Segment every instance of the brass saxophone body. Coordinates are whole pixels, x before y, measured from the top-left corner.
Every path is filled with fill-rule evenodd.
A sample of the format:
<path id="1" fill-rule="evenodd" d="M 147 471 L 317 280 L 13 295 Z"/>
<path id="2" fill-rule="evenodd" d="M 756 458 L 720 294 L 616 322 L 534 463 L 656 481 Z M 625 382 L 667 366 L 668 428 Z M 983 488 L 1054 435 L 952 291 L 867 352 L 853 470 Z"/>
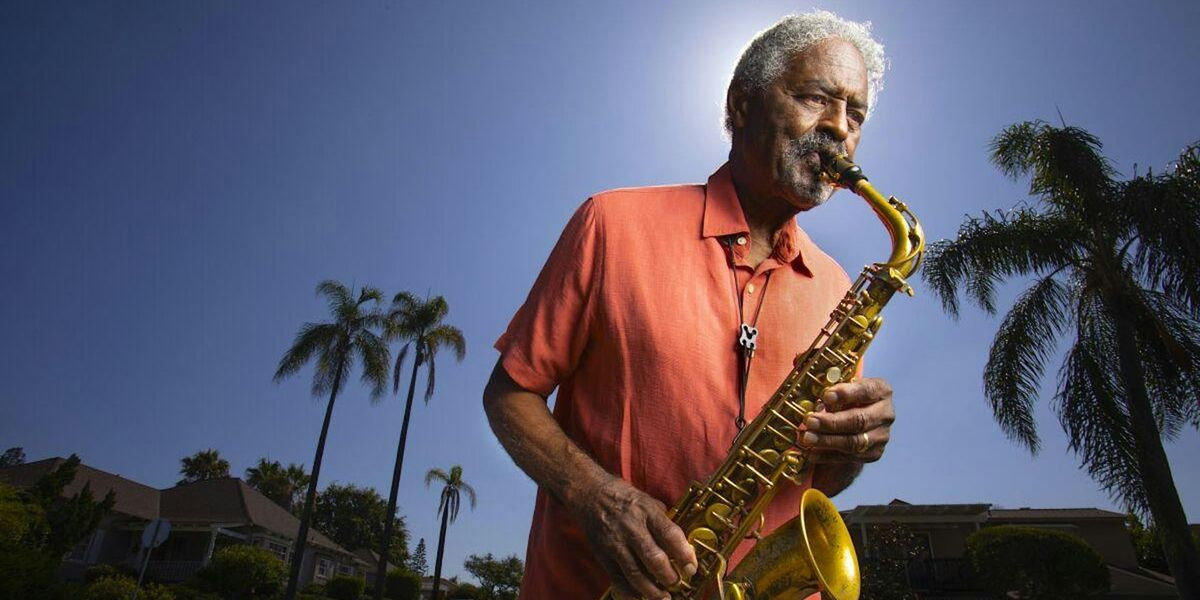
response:
<path id="1" fill-rule="evenodd" d="M 823 176 L 836 186 L 848 189 L 866 199 L 891 235 L 892 251 L 887 261 L 866 266 L 807 351 L 796 356 L 793 369 L 755 418 L 738 434 L 724 463 L 704 481 L 695 483 L 669 513 L 673 521 L 682 528 L 697 554 L 697 574 L 671 591 L 674 599 L 719 598 L 730 600 L 801 599 L 819 590 L 826 600 L 858 600 L 860 588 L 858 562 L 849 533 L 834 504 L 822 492 L 811 488 L 802 495 L 798 516 L 757 542 L 755 547 L 732 572 L 727 572 L 728 560 L 747 537 L 759 538 L 764 511 L 782 485 L 803 483 L 808 465 L 807 451 L 796 444 L 799 426 L 811 412 L 822 410 L 820 399 L 826 387 L 853 379 L 860 360 L 882 324 L 881 310 L 897 290 L 913 295 L 906 279 L 917 269 L 924 251 L 924 234 L 915 216 L 896 197 L 885 198 L 871 186 L 859 167 L 843 156 L 823 157 Z"/>

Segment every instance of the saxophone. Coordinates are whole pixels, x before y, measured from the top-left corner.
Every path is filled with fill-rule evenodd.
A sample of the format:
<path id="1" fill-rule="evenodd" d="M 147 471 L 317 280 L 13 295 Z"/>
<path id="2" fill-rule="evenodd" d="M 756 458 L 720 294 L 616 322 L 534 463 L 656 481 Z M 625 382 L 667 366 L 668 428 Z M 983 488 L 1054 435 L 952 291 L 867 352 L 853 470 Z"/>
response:
<path id="1" fill-rule="evenodd" d="M 873 188 L 858 166 L 843 155 L 822 158 L 822 176 L 833 185 L 853 191 L 867 201 L 890 234 L 893 249 L 887 261 L 866 266 L 807 351 L 795 358 L 794 367 L 758 415 L 738 434 L 726 459 L 706 481 L 694 483 L 669 513 L 696 551 L 697 573 L 688 581 L 681 581 L 671 590 L 673 599 L 713 598 L 726 600 L 802 599 L 819 590 L 825 600 L 858 600 L 860 585 L 857 557 L 847 529 L 832 501 L 817 489 L 808 489 L 802 496 L 798 515 L 766 537 L 759 536 L 766 508 L 784 483 L 802 484 L 808 465 L 807 451 L 797 446 L 799 427 L 810 413 L 824 409 L 819 399 L 827 387 L 852 380 L 864 352 L 882 325 L 881 311 L 896 291 L 914 295 L 906 280 L 917 268 L 924 252 L 924 234 L 916 217 L 895 197 L 885 198 Z M 731 573 L 727 573 L 728 560 L 742 541 L 751 536 L 758 540 L 754 548 Z"/>

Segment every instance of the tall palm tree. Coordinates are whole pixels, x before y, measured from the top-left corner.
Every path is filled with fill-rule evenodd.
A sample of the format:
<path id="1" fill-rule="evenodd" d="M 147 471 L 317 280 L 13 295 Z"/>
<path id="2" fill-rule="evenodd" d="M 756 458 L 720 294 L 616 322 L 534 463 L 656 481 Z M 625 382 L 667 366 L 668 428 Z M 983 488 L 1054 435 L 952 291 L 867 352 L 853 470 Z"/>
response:
<path id="1" fill-rule="evenodd" d="M 176 485 L 229 476 L 230 465 L 228 461 L 220 457 L 219 451 L 211 448 L 197 452 L 191 456 L 182 458 L 180 473 L 183 477 Z"/>
<path id="2" fill-rule="evenodd" d="M 448 473 L 438 468 L 430 469 L 425 476 L 425 483 L 427 487 L 435 480 L 443 483 L 438 510 L 441 521 L 437 553 L 435 561 L 434 581 L 432 598 L 437 599 L 439 594 L 443 560 L 444 544 L 448 525 L 456 520 L 460 506 L 461 493 L 465 492 L 469 500 L 472 511 L 476 505 L 476 494 L 472 487 L 462 479 L 462 466 L 455 464 Z"/>
<path id="3" fill-rule="evenodd" d="M 435 359 L 441 348 L 448 347 L 454 350 L 457 361 L 461 362 L 465 356 L 466 349 L 464 336 L 458 328 L 441 323 L 448 313 L 449 307 L 445 299 L 439 295 L 423 302 L 409 292 L 400 292 L 394 297 L 385 328 L 385 336 L 388 341 L 401 340 L 405 342 L 397 357 L 393 371 L 393 392 L 398 393 L 403 365 L 410 348 L 415 348 L 415 353 L 390 490 L 384 534 L 380 543 L 378 573 L 385 573 L 391 538 L 392 521 L 390 517 L 395 512 L 418 370 L 422 365 L 427 364 L 427 380 L 424 398 L 427 404 L 433 395 L 436 375 Z M 377 578 L 374 594 L 375 600 L 382 600 L 385 582 L 383 577 Z"/>
<path id="4" fill-rule="evenodd" d="M 385 390 L 390 358 L 386 342 L 373 330 L 383 327 L 385 317 L 380 308 L 384 296 L 377 289 L 364 286 L 357 297 L 341 283 L 329 280 L 317 285 L 317 293 L 326 297 L 333 321 L 322 323 L 306 323 L 299 331 L 293 343 L 281 360 L 274 377 L 277 382 L 297 372 L 311 359 L 317 359 L 311 390 L 314 396 L 328 395 L 327 407 L 318 441 L 297 537 L 294 547 L 285 600 L 294 600 L 313 509 L 326 440 L 335 401 L 356 361 L 362 362 L 362 381 L 372 386 L 372 399 L 380 398 Z"/>
<path id="5" fill-rule="evenodd" d="M 1161 441 L 1173 439 L 1184 426 L 1200 426 L 1200 149 L 1188 148 L 1171 171 L 1118 182 L 1097 138 L 1074 126 L 1058 128 L 1036 121 L 1009 126 L 992 141 L 992 161 L 1012 179 L 1029 174 L 1034 202 L 1007 212 L 968 218 L 954 239 L 932 245 L 923 274 L 950 314 L 957 316 L 959 286 L 984 310 L 995 313 L 994 286 L 1005 277 L 1034 276 L 1037 281 L 1019 297 L 999 326 L 984 373 L 985 394 L 1001 427 L 1009 437 L 1036 454 L 1040 444 L 1032 414 L 1042 373 L 1062 336 L 1070 337 L 1070 347 L 1061 366 L 1053 405 L 1073 451 L 1079 453 L 1084 467 L 1113 496 L 1141 515 L 1149 515 L 1163 533 L 1163 549 L 1183 598 L 1200 598 L 1200 563 Z"/>

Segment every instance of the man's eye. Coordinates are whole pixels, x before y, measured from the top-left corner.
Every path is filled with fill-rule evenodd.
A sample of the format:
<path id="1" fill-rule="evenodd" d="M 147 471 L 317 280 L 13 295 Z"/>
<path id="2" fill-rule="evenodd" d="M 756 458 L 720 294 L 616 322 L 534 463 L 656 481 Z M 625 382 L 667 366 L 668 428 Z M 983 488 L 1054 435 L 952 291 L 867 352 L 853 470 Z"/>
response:
<path id="1" fill-rule="evenodd" d="M 811 104 L 815 106 L 824 106 L 828 104 L 829 100 L 826 96 L 818 94 L 801 94 L 796 97 L 803 102 Z"/>
<path id="2" fill-rule="evenodd" d="M 857 111 L 850 111 L 848 114 L 849 119 L 858 125 L 862 125 L 865 121 L 866 117 L 864 113 Z"/>

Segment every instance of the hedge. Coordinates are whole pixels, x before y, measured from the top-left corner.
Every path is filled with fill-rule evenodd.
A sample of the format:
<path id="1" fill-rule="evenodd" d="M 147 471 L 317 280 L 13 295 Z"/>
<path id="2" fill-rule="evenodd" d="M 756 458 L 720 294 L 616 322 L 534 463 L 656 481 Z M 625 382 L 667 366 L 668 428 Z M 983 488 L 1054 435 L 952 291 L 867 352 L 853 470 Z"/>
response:
<path id="1" fill-rule="evenodd" d="M 1069 600 L 1094 597 L 1109 591 L 1109 573 L 1100 555 L 1079 537 L 1059 531 L 1013 526 L 997 526 L 983 529 L 967 537 L 967 555 L 979 585 L 999 598 L 1015 589 L 1024 599 Z"/>

